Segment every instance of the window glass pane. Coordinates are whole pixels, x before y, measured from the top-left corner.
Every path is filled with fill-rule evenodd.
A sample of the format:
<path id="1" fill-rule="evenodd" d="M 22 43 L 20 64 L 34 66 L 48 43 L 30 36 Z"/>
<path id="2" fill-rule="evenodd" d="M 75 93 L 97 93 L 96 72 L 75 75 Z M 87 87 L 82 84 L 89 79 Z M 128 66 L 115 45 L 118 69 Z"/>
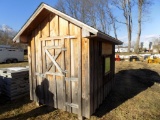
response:
<path id="1" fill-rule="evenodd" d="M 105 58 L 105 73 L 109 72 L 110 70 L 110 57 L 106 57 L 108 58 Z"/>

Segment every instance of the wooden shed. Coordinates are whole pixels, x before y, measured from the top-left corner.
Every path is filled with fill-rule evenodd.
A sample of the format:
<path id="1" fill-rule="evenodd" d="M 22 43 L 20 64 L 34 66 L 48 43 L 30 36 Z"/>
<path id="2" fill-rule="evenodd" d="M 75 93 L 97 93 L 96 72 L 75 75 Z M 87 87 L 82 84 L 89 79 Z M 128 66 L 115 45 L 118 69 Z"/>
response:
<path id="1" fill-rule="evenodd" d="M 40 104 L 44 104 L 52 106 L 56 108 L 64 110 L 69 112 L 78 114 L 79 118 L 85 117 L 88 118 L 92 115 L 106 97 L 110 90 L 114 81 L 114 75 L 115 63 L 114 59 L 115 53 L 115 44 L 122 44 L 122 42 L 87 25 L 57 10 L 43 3 L 36 9 L 36 10 L 13 39 L 14 42 L 28 43 L 29 76 L 30 82 L 30 99 L 35 101 Z"/>

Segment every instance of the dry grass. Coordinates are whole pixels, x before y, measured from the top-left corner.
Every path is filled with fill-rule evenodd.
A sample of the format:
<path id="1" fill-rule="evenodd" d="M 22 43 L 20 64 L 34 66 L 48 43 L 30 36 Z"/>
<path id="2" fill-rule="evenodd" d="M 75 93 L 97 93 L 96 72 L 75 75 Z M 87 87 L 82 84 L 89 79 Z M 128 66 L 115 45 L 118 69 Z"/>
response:
<path id="1" fill-rule="evenodd" d="M 160 64 L 147 64 L 143 62 L 137 62 L 133 63 L 127 62 L 116 62 L 116 81 L 115 86 L 109 95 L 97 111 L 92 117 L 91 115 L 91 120 L 97 120 L 95 119 L 106 120 L 106 119 L 113 120 L 134 120 L 132 119 L 139 120 L 159 120 L 160 118 L 160 84 L 154 82 L 160 80 L 160 76 L 159 77 L 158 73 L 160 74 Z M 0 119 L 4 119 L 11 120 L 15 119 L 20 120 L 24 119 L 33 120 L 54 120 L 77 120 L 77 115 L 73 114 L 59 110 L 57 110 L 45 106 L 37 107 L 35 103 L 29 100 L 29 95 L 24 98 L 9 102 L 3 105 L 0 105 Z M 12 65 L 13 64 L 6 65 L 0 64 L 0 69 L 1 67 L 16 66 L 26 66 L 27 63 L 23 62 L 25 63 L 19 63 Z"/>
<path id="2" fill-rule="evenodd" d="M 28 66 L 28 62 L 21 62 L 17 63 L 9 63 L 11 64 L 0 63 L 0 68 L 4 68 L 13 67 L 24 67 Z"/>

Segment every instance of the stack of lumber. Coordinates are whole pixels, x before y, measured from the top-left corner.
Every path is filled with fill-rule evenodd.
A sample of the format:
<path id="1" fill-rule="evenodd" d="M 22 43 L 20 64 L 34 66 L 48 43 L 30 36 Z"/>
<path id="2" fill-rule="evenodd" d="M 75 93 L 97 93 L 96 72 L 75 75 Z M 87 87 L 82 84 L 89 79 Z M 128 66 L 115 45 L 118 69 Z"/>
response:
<path id="1" fill-rule="evenodd" d="M 1 94 L 6 96 L 11 100 L 13 100 L 23 96 L 27 94 L 29 94 L 29 72 L 28 68 L 22 67 L 16 67 L 12 68 L 4 68 L 0 69 L 0 85 L 1 89 L 0 90 Z"/>

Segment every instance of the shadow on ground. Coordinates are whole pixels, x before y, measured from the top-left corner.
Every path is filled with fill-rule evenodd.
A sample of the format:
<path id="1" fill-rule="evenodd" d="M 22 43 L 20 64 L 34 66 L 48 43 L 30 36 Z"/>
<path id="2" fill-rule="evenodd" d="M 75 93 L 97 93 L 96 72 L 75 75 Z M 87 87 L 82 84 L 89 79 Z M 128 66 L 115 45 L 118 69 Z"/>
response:
<path id="1" fill-rule="evenodd" d="M 147 88 L 152 86 L 155 82 L 160 83 L 160 78 L 159 74 L 154 71 L 152 71 L 148 69 L 131 69 L 129 70 L 124 70 L 120 71 L 115 75 L 115 79 L 116 81 L 114 86 L 111 92 L 110 92 L 108 96 L 96 111 L 96 112 L 94 115 L 98 117 L 102 117 L 104 115 L 108 113 L 112 110 L 116 108 L 123 103 L 129 99 L 133 97 L 143 91 L 147 89 Z"/>
<path id="2" fill-rule="evenodd" d="M 11 101 L 6 97 L 2 95 L 0 95 L 0 106 L 1 110 L 0 108 L 0 114 L 4 113 L 11 110 L 20 108 L 21 107 L 24 105 L 33 102 L 29 99 L 29 95 L 19 99 Z"/>
<path id="3" fill-rule="evenodd" d="M 43 105 L 45 106 L 41 106 L 28 112 L 23 114 L 19 114 L 19 115 L 8 118 L 3 119 L 6 120 L 18 120 L 16 119 L 21 120 L 26 119 L 34 117 L 34 118 L 40 115 L 48 114 L 49 113 L 54 111 L 55 109 L 52 107 L 47 106 Z"/>

